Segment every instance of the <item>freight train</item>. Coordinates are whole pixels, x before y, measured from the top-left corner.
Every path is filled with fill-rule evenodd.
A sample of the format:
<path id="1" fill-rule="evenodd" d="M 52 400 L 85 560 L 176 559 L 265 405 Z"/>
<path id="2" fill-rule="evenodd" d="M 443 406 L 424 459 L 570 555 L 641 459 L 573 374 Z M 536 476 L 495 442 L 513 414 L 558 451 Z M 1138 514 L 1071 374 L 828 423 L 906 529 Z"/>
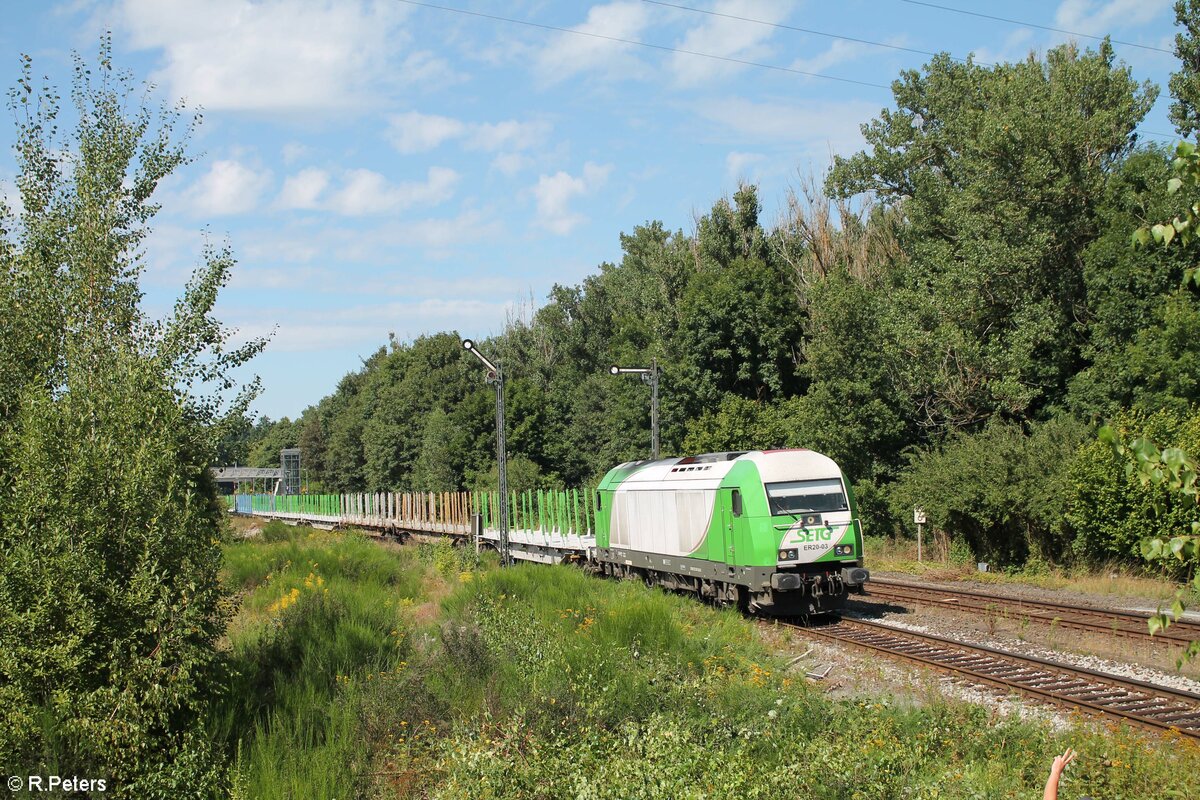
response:
<path id="1" fill-rule="evenodd" d="M 870 575 L 864 567 L 862 530 L 851 486 L 834 460 L 807 449 L 715 453 L 621 464 L 609 471 L 595 491 L 512 493 L 509 498 L 509 553 L 513 559 L 552 563 L 576 563 L 589 570 L 614 577 L 642 579 L 647 585 L 693 593 L 710 601 L 768 615 L 812 615 L 838 609 L 850 593 L 861 592 Z M 316 496 L 228 496 L 230 511 L 318 525 L 366 527 L 392 535 L 437 534 L 475 541 L 477 546 L 499 546 L 499 497 L 494 493 L 360 493 Z"/>

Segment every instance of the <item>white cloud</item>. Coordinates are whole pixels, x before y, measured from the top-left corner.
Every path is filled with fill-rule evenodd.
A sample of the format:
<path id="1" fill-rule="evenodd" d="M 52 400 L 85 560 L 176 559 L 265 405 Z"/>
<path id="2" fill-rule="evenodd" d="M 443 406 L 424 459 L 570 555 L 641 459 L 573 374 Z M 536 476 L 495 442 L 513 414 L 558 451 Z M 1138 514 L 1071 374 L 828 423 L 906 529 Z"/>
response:
<path id="1" fill-rule="evenodd" d="M 329 208 L 341 214 L 352 216 L 400 211 L 418 205 L 436 205 L 450 198 L 460 177 L 456 171 L 447 167 L 430 167 L 425 182 L 404 182 L 393 184 L 379 173 L 365 169 L 355 169 L 347 172 L 342 187 L 332 194 L 328 203 Z"/>
<path id="2" fill-rule="evenodd" d="M 494 123 L 470 123 L 448 117 L 411 111 L 390 116 L 386 137 L 401 154 L 411 154 L 429 151 L 452 139 L 462 140 L 465 148 L 493 152 L 500 150 L 517 151 L 528 149 L 544 142 L 550 131 L 550 124 L 541 120 L 530 121 L 506 120 Z"/>
<path id="3" fill-rule="evenodd" d="M 518 153 L 503 153 L 496 156 L 491 163 L 491 167 L 505 175 L 510 177 L 527 168 L 533 165 L 534 161 L 531 157 Z"/>
<path id="4" fill-rule="evenodd" d="M 239 250 L 247 264 L 279 263 L 293 265 L 308 264 L 317 260 L 322 256 L 320 240 L 318 236 L 313 236 L 311 230 L 299 234 L 295 229 L 282 232 L 273 227 L 267 235 L 258 232 L 242 233 L 239 237 Z M 298 267 L 288 267 L 290 271 Z"/>
<path id="5" fill-rule="evenodd" d="M 834 40 L 824 52 L 807 59 L 798 59 L 790 65 L 792 69 L 813 73 L 823 73 L 832 66 L 855 60 L 865 53 L 875 51 L 869 45 L 843 40 Z M 895 41 L 888 41 L 889 45 Z"/>
<path id="6" fill-rule="evenodd" d="M 368 346 L 372 348 L 386 341 L 386 335 L 389 330 L 395 331 L 397 320 L 402 320 L 409 330 L 396 331 L 404 339 L 434 330 L 451 330 L 462 324 L 463 320 L 503 322 L 506 303 L 477 299 L 455 298 L 427 298 L 413 301 L 382 303 L 375 302 L 337 309 L 313 309 L 298 317 L 290 308 L 260 308 L 241 317 L 225 315 L 237 329 L 233 344 L 275 332 L 270 345 L 270 353 L 291 352 L 313 353 L 351 346 Z M 265 321 L 273 318 L 282 320 L 277 324 Z"/>
<path id="7" fill-rule="evenodd" d="M 467 210 L 453 217 L 390 220 L 384 225 L 364 230 L 360 226 L 323 230 L 320 237 L 332 255 L 343 261 L 377 264 L 396 259 L 396 252 L 423 249 L 427 257 L 431 252 L 442 251 L 484 240 L 500 241 L 506 233 L 505 227 L 498 221 L 477 210 Z"/>
<path id="8" fill-rule="evenodd" d="M 448 61 L 435 55 L 429 51 L 418 51 L 410 54 L 405 58 L 397 73 L 398 77 L 403 84 L 420 87 L 427 90 L 444 88 L 447 86 L 465 81 L 468 77 L 454 70 Z"/>
<path id="9" fill-rule="evenodd" d="M 999 47 L 995 50 L 985 47 L 976 49 L 973 53 L 975 62 L 981 64 L 989 64 L 1010 63 L 1018 61 L 1026 57 L 1034 45 L 1034 33 L 1032 29 L 1022 27 L 1008 33 Z"/>
<path id="10" fill-rule="evenodd" d="M 498 276 L 478 275 L 456 278 L 441 278 L 431 275 L 419 275 L 408 279 L 401 285 L 392 285 L 392 291 L 412 297 L 457 298 L 515 297 L 520 295 L 523 287 L 521 279 L 506 274 Z"/>
<path id="11" fill-rule="evenodd" d="M 392 234 L 399 240 L 396 244 L 417 245 L 428 248 L 444 248 L 489 238 L 499 238 L 504 228 L 498 221 L 487 219 L 481 212 L 471 210 L 452 218 L 428 219 L 411 222 L 397 227 Z"/>
<path id="12" fill-rule="evenodd" d="M 879 104 L 861 100 L 835 101 L 813 101 L 795 104 L 766 102 L 758 103 L 737 96 L 707 100 L 695 106 L 696 113 L 718 126 L 712 135 L 719 140 L 735 141 L 740 145 L 751 143 L 786 146 L 792 154 L 825 159 L 830 152 L 846 154 L 863 146 L 860 125 L 879 114 Z"/>
<path id="13" fill-rule="evenodd" d="M 372 230 L 344 229 L 329 233 L 329 238 L 339 257 L 365 263 L 379 263 L 395 256 L 398 251 L 422 248 L 427 254 L 431 251 L 440 251 L 484 240 L 500 241 L 506 233 L 504 226 L 498 221 L 477 210 L 467 210 L 453 217 L 396 220 Z"/>
<path id="14" fill-rule="evenodd" d="M 281 156 L 285 164 L 292 164 L 310 153 L 310 149 L 308 146 L 298 142 L 289 142 L 284 144 L 281 150 Z"/>
<path id="15" fill-rule="evenodd" d="M 253 169 L 236 160 L 218 160 L 213 163 L 208 171 L 183 193 L 185 201 L 196 215 L 204 216 L 236 214 L 251 211 L 258 206 L 259 199 L 270 183 L 270 171 Z"/>
<path id="16" fill-rule="evenodd" d="M 276 203 L 280 207 L 286 209 L 316 209 L 320 207 L 319 202 L 320 197 L 329 184 L 329 174 L 323 170 L 312 168 L 308 168 L 286 179 Z"/>
<path id="17" fill-rule="evenodd" d="M 518 151 L 533 147 L 545 140 L 551 128 L 548 123 L 541 121 L 520 122 L 515 120 L 507 120 L 497 123 L 485 123 L 474 126 L 468 140 L 468 147 L 491 152 L 502 150 Z"/>
<path id="18" fill-rule="evenodd" d="M 387 137 L 400 153 L 409 154 L 423 152 L 434 149 L 446 140 L 462 136 L 466 130 L 466 125 L 458 120 L 442 116 L 421 113 L 413 111 L 390 116 Z"/>
<path id="19" fill-rule="evenodd" d="M 764 161 L 766 157 L 762 154 L 732 151 L 726 155 L 726 169 L 729 177 L 735 179 L 749 178 L 749 168 Z"/>
<path id="20" fill-rule="evenodd" d="M 405 37 L 399 26 L 410 10 L 401 3 L 354 0 L 209 0 L 203 4 L 181 0 L 119 0 L 117 10 L 135 49 L 162 50 L 162 64 L 152 77 L 172 93 L 204 108 L 280 112 L 306 112 L 363 107 L 379 94 L 381 76 L 393 74 L 392 62 Z"/>
<path id="21" fill-rule="evenodd" d="M 550 175 L 541 175 L 533 190 L 537 207 L 536 225 L 559 235 L 564 235 L 586 220 L 584 216 L 571 210 L 569 206 L 573 198 L 591 193 L 605 183 L 613 165 L 599 165 L 589 162 L 584 165 L 582 176 L 573 176 L 563 171 Z"/>
<path id="22" fill-rule="evenodd" d="M 1123 28 L 1136 27 L 1146 23 L 1171 6 L 1171 0 L 1077 0 L 1064 0 L 1058 8 L 1055 17 L 1055 27 L 1095 36 L 1102 36 Z"/>
<path id="23" fill-rule="evenodd" d="M 776 30 L 768 25 L 736 19 L 729 17 L 743 17 L 773 24 L 783 22 L 794 3 L 777 0 L 719 0 L 712 10 L 725 16 L 705 15 L 702 22 L 689 30 L 677 47 L 686 50 L 730 58 L 759 61 L 765 60 L 771 52 L 766 43 Z M 667 62 L 677 84 L 685 86 L 696 86 L 745 69 L 745 66 L 682 53 L 674 53 Z"/>
<path id="24" fill-rule="evenodd" d="M 611 77 L 629 74 L 639 69 L 639 63 L 630 53 L 634 45 L 598 38 L 560 33 L 537 55 L 536 68 L 542 79 L 549 83 L 556 83 L 582 72 L 602 72 Z M 587 21 L 572 28 L 578 31 L 597 35 L 637 41 L 650 20 L 644 3 L 618 0 L 607 4 L 594 6 L 589 10 Z"/>
<path id="25" fill-rule="evenodd" d="M 232 290 L 293 289 L 298 286 L 326 286 L 337 285 L 337 275 L 330 270 L 313 267 L 286 268 L 282 267 L 248 267 L 238 263 L 233 269 L 230 276 L 229 287 Z"/>
<path id="26" fill-rule="evenodd" d="M 434 206 L 451 198 L 461 177 L 458 172 L 450 168 L 434 166 L 429 168 L 425 181 L 406 181 L 394 183 L 381 173 L 363 168 L 347 170 L 341 174 L 337 187 L 327 171 L 315 168 L 309 168 L 287 178 L 275 202 L 278 208 L 289 210 L 318 210 L 331 211 L 347 216 L 358 216 L 398 212 L 418 205 Z"/>

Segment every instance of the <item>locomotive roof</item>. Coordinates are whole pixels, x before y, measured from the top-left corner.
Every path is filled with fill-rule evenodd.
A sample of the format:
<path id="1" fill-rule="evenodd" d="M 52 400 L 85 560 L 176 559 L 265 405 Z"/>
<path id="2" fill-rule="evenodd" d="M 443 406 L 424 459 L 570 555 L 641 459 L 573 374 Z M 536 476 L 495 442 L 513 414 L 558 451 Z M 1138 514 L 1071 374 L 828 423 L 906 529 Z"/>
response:
<path id="1" fill-rule="evenodd" d="M 764 483 L 803 479 L 809 477 L 840 477 L 840 470 L 833 460 L 817 452 L 805 449 L 734 451 L 622 464 L 615 469 L 629 472 L 619 485 L 634 488 L 629 484 L 638 484 L 638 488 L 646 489 L 667 487 L 653 487 L 645 484 L 687 482 L 689 489 L 704 489 L 717 488 L 736 463 L 748 461 L 755 464 Z"/>

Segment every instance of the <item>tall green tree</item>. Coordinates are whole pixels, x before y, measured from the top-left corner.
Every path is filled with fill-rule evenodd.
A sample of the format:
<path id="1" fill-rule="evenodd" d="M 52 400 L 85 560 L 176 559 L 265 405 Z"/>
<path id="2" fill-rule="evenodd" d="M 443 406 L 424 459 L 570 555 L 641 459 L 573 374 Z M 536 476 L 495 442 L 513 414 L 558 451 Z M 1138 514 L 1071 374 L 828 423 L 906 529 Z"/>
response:
<path id="1" fill-rule="evenodd" d="M 680 408 L 690 417 L 702 409 L 714 408 L 726 391 L 762 401 L 795 393 L 801 387 L 796 373 L 804 321 L 796 300 L 794 275 L 788 265 L 773 255 L 758 217 L 761 210 L 755 187 L 742 186 L 730 203 L 722 199 L 699 223 L 695 247 L 696 267 L 680 300 L 680 316 L 674 363 L 680 388 L 686 393 Z"/>
<path id="2" fill-rule="evenodd" d="M 1200 308 L 1194 292 L 1179 289 L 1189 259 L 1179 248 L 1131 248 L 1128 233 L 1147 219 L 1157 220 L 1171 215 L 1179 199 L 1166 193 L 1170 170 L 1168 152 L 1152 146 L 1132 154 L 1111 177 L 1097 213 L 1101 234 L 1082 252 L 1086 303 L 1079 320 L 1088 334 L 1080 352 L 1085 366 L 1071 379 L 1067 401 L 1072 410 L 1085 416 L 1110 416 L 1124 408 L 1138 407 L 1149 413 L 1167 407 L 1182 412 L 1200 399 L 1188 362 L 1195 362 L 1197 343 L 1186 334 Z"/>
<path id="3" fill-rule="evenodd" d="M 1179 70 L 1172 73 L 1169 82 L 1170 94 L 1174 99 L 1169 112 L 1169 118 L 1180 135 L 1185 138 L 1200 129 L 1200 3 L 1196 0 L 1177 0 L 1174 7 L 1176 22 L 1183 30 L 1176 34 L 1174 51 L 1181 64 Z"/>
<path id="4" fill-rule="evenodd" d="M 261 340 L 235 348 L 210 312 L 233 263 L 227 251 L 210 248 L 170 318 L 157 324 L 139 310 L 141 247 L 158 206 L 151 199 L 157 184 L 189 159 L 184 148 L 192 125 L 181 121 L 181 108 L 142 106 L 147 94 L 128 74 L 112 68 L 110 41 L 104 38 L 95 65 L 76 58 L 69 106 L 65 109 L 55 88 L 35 83 L 29 58 L 8 103 L 17 121 L 17 183 L 23 208 L 20 217 L 0 206 L 0 319 L 6 320 L 0 340 L 0 559 L 0 763 L 42 774 L 109 776 L 111 797 L 212 797 L 225 789 L 223 758 L 209 743 L 203 719 L 227 612 L 220 584 L 221 513 L 208 472 L 218 441 L 244 413 L 255 387 L 243 391 L 227 405 L 217 389 L 234 387 L 228 372 L 261 350 Z M 60 118 L 64 109 L 75 117 L 69 130 Z"/>
<path id="5" fill-rule="evenodd" d="M 1085 298 L 1080 253 L 1097 234 L 1096 209 L 1107 179 L 1135 145 L 1134 130 L 1152 105 L 1157 89 L 1136 84 L 1126 67 L 1117 65 L 1109 43 L 1081 54 L 1071 44 L 1053 49 L 1044 58 L 987 67 L 938 55 L 922 71 L 906 70 L 893 85 L 896 106 L 862 128 L 869 148 L 849 158 L 838 158 L 826 184 L 827 192 L 840 197 L 873 192 L 884 204 L 902 207 L 907 221 L 902 242 L 911 259 L 895 298 L 901 346 L 910 355 L 900 378 L 920 424 L 937 431 L 976 426 L 995 415 L 1031 420 L 1061 398 L 1069 379 L 1079 367 L 1083 333 L 1075 323 Z"/>

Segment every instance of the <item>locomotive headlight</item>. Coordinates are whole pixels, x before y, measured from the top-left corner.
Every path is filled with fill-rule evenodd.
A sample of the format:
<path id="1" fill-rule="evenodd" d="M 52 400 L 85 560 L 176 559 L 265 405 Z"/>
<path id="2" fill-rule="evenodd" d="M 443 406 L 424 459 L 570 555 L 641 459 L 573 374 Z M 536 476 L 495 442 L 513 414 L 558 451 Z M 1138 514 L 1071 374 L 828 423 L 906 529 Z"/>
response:
<path id="1" fill-rule="evenodd" d="M 836 545 L 835 548 L 835 555 L 851 555 L 853 552 L 853 545 Z"/>
<path id="2" fill-rule="evenodd" d="M 782 549 L 778 552 L 779 560 L 782 561 L 793 561 L 797 559 L 797 550 L 793 549 Z"/>

